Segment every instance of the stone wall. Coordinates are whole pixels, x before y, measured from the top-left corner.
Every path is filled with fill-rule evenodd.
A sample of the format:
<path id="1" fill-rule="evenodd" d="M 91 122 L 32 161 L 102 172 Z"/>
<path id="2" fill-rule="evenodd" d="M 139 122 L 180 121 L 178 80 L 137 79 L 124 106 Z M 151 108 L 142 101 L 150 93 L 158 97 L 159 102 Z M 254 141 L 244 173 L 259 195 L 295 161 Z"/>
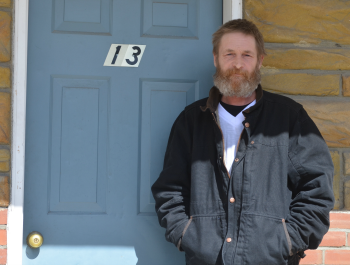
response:
<path id="1" fill-rule="evenodd" d="M 10 194 L 10 161 L 11 129 L 11 79 L 12 67 L 11 48 L 12 26 L 12 0 L 0 0 L 0 264 L 6 264 L 7 254 L 7 238 L 6 234 L 7 214 L 7 208 L 9 204 Z"/>
<path id="2" fill-rule="evenodd" d="M 319 0 L 315 1 L 305 0 L 292 1 L 288 0 L 244 0 L 244 17 L 254 22 L 263 33 L 268 53 L 263 63 L 262 74 L 262 85 L 264 89 L 286 95 L 300 102 L 317 125 L 330 149 L 335 167 L 334 192 L 336 199 L 335 210 L 350 210 L 350 1 L 338 0 Z"/>
<path id="3" fill-rule="evenodd" d="M 350 0 L 345 0 L 243 0 L 244 6 L 244 18 L 253 21 L 263 33 L 268 55 L 264 60 L 262 70 L 262 85 L 264 89 L 290 97 L 301 103 L 318 127 L 330 150 L 335 168 L 333 189 L 336 201 L 334 210 L 350 210 Z M 317 250 L 307 251 L 307 256 L 300 264 L 350 264 L 350 212 L 341 213 L 333 212 L 331 216 L 331 227 Z"/>

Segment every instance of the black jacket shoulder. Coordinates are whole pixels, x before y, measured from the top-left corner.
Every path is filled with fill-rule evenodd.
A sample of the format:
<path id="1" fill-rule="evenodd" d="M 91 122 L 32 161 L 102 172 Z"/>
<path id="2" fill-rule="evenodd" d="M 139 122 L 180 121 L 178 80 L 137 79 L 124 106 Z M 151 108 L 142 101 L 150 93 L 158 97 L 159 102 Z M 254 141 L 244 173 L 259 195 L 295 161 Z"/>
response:
<path id="1" fill-rule="evenodd" d="M 303 107 L 301 104 L 290 98 L 282 95 L 272 93 L 264 90 L 263 95 L 263 100 L 267 102 L 280 104 L 282 108 L 283 107 L 288 108 L 289 110 L 297 112 L 301 110 Z"/>
<path id="2" fill-rule="evenodd" d="M 201 99 L 196 101 L 185 107 L 184 112 L 186 113 L 192 110 L 192 111 L 195 110 L 200 110 L 201 105 L 202 106 L 205 106 L 207 101 L 208 97 Z"/>

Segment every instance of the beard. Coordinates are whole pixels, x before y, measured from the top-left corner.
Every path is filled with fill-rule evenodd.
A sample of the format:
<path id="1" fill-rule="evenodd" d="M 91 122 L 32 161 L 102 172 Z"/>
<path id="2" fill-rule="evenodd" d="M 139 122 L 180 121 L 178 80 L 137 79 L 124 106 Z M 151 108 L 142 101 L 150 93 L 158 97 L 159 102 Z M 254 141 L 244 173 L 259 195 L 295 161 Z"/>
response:
<path id="1" fill-rule="evenodd" d="M 214 76 L 214 85 L 219 89 L 220 93 L 224 96 L 230 97 L 234 97 L 247 98 L 251 96 L 256 89 L 261 80 L 261 75 L 259 66 L 259 62 L 258 62 L 253 72 L 251 73 L 234 68 L 223 71 L 217 62 L 217 68 L 216 72 Z M 235 74 L 239 74 L 241 76 L 235 76 Z"/>

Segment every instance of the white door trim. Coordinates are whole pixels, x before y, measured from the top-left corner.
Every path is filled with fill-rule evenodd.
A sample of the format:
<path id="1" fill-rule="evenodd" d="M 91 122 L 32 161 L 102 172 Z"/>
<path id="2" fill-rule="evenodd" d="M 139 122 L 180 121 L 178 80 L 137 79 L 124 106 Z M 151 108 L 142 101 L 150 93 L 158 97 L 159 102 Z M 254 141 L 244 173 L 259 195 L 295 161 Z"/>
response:
<path id="1" fill-rule="evenodd" d="M 223 24 L 229 21 L 229 20 L 243 18 L 243 9 L 242 0 L 223 0 Z"/>
<path id="2" fill-rule="evenodd" d="M 26 101 L 27 69 L 27 52 L 28 30 L 28 6 L 29 0 L 14 0 L 14 4 L 13 51 L 13 82 L 12 105 L 12 145 L 11 166 L 12 164 L 11 175 L 12 179 L 10 204 L 8 210 L 7 237 L 7 265 L 22 265 L 23 224 L 23 209 L 24 187 L 25 146 Z M 224 23 L 232 19 L 242 18 L 242 0 L 223 0 L 223 21 Z"/>
<path id="3" fill-rule="evenodd" d="M 22 265 L 23 225 L 23 209 L 24 187 L 25 142 L 26 103 L 27 60 L 28 21 L 28 0 L 14 0 L 14 12 L 13 43 L 12 47 L 13 53 L 13 81 L 12 104 L 12 125 L 11 166 L 12 164 L 11 175 L 12 180 L 10 204 L 8 208 L 7 239 L 7 265 Z"/>

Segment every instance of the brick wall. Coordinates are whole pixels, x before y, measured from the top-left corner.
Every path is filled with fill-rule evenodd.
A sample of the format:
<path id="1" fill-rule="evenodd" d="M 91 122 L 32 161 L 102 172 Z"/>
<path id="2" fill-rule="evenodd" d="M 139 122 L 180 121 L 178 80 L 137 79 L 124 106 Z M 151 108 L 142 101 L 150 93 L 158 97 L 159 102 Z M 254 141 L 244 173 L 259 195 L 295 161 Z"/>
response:
<path id="1" fill-rule="evenodd" d="M 244 17 L 254 22 L 263 33 L 268 55 L 263 62 L 262 73 L 262 85 L 264 89 L 291 97 L 301 103 L 319 128 L 330 149 L 335 169 L 333 189 L 336 201 L 334 210 L 350 211 L 350 1 L 338 0 L 319 0 L 315 1 L 305 0 L 244 0 Z M 331 217 L 331 228 L 324 238 L 320 247 L 316 250 L 307 252 L 307 256 L 301 264 L 350 264 L 350 212 L 332 212 Z"/>
<path id="2" fill-rule="evenodd" d="M 7 256 L 7 234 L 6 230 L 7 218 L 7 208 L 9 204 L 10 184 L 10 155 L 11 133 L 11 74 L 12 70 L 11 51 L 12 23 L 12 0 L 0 0 L 0 264 L 6 264 Z"/>
<path id="3" fill-rule="evenodd" d="M 310 250 L 306 251 L 307 256 L 302 260 L 301 264 L 350 264 L 350 212 L 346 212 L 342 213 L 338 212 L 332 212 L 331 215 L 331 226 L 329 232 L 325 236 L 322 241 L 319 248 L 316 250 Z"/>

